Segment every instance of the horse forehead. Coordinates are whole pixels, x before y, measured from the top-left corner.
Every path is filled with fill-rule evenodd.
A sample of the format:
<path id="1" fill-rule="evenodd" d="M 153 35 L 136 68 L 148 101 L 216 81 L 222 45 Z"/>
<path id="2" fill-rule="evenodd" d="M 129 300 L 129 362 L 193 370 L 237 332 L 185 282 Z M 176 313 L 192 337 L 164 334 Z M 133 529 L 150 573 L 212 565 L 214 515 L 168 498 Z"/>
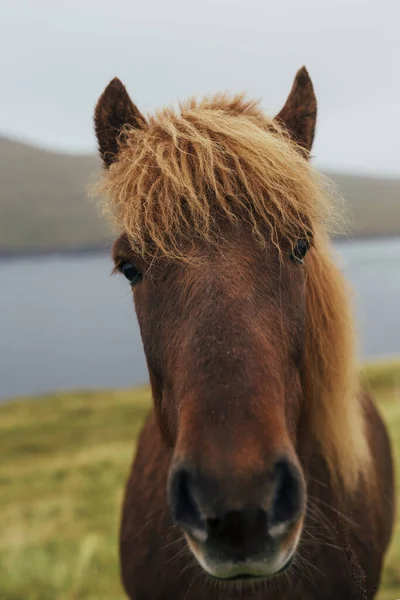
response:
<path id="1" fill-rule="evenodd" d="M 221 238 L 217 247 L 213 245 L 194 245 L 187 255 L 188 261 L 183 267 L 183 271 L 186 275 L 188 280 L 194 283 L 200 278 L 212 282 L 235 283 L 255 281 L 260 273 L 264 275 L 263 280 L 272 283 L 277 280 L 275 276 L 282 266 L 279 262 L 277 249 L 268 244 L 263 247 L 253 239 L 238 235 L 233 235 L 227 239 Z"/>
<path id="2" fill-rule="evenodd" d="M 298 278 L 290 276 L 287 267 L 279 261 L 278 253 L 274 249 L 258 247 L 255 243 L 253 247 L 248 244 L 238 245 L 227 243 L 217 250 L 199 255 L 193 263 L 186 265 L 176 279 L 177 284 L 183 293 L 183 298 L 190 303 L 196 300 L 202 304 L 209 304 L 212 300 L 216 306 L 222 306 L 226 302 L 240 306 L 244 309 L 243 303 L 250 309 L 252 302 L 263 302 L 265 307 L 279 305 L 284 301 L 288 304 L 287 294 L 296 283 Z M 268 299 L 268 305 L 264 304 Z"/>

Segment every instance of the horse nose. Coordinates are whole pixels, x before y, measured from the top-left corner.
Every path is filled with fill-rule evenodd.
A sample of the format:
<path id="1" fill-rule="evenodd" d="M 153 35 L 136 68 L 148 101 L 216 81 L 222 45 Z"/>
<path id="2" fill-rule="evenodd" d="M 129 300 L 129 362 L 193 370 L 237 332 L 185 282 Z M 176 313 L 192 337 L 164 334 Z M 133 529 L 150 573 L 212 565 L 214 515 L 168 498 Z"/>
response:
<path id="1" fill-rule="evenodd" d="M 238 493 L 236 497 L 234 491 L 234 480 L 230 480 L 229 491 L 225 496 L 223 486 L 215 477 L 209 478 L 202 475 L 197 468 L 192 468 L 185 464 L 176 464 L 171 473 L 169 481 L 169 502 L 174 522 L 199 541 L 216 541 L 236 548 L 245 545 L 250 540 L 254 543 L 278 538 L 288 530 L 293 523 L 297 522 L 304 508 L 305 496 L 303 479 L 298 468 L 293 461 L 285 457 L 276 461 L 272 469 L 268 470 L 263 477 L 258 476 L 254 478 L 247 476 L 245 486 L 242 481 L 238 487 Z"/>

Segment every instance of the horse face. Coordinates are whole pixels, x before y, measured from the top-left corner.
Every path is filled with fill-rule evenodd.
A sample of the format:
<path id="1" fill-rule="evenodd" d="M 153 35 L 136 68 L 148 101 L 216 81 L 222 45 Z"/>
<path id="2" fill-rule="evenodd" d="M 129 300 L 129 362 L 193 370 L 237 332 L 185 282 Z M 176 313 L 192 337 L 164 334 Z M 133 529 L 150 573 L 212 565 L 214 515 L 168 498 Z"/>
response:
<path id="1" fill-rule="evenodd" d="M 300 375 L 304 342 L 305 318 L 305 280 L 302 266 L 289 259 L 290 251 L 282 246 L 282 256 L 268 238 L 265 246 L 257 243 L 247 222 L 257 214 L 257 210 L 228 226 L 223 221 L 217 247 L 207 244 L 207 235 L 193 235 L 193 242 L 183 253 L 189 261 L 160 258 L 156 262 L 133 256 L 126 236 L 122 236 L 113 248 L 117 266 L 134 285 L 135 304 L 148 365 L 156 412 L 165 443 L 174 448 L 168 483 L 168 496 L 173 520 L 182 527 L 193 554 L 208 573 L 220 580 L 271 576 L 283 570 L 290 563 L 300 536 L 305 507 L 305 482 L 295 450 L 302 399 Z M 134 220 L 148 215 L 151 195 L 152 220 L 158 223 L 156 205 L 159 201 L 153 173 L 168 173 L 167 182 L 175 181 L 180 175 L 201 171 L 196 184 L 206 200 L 208 190 L 231 189 L 226 199 L 219 197 L 214 219 L 231 214 L 226 208 L 228 197 L 247 189 L 246 176 L 236 188 L 226 181 L 227 173 L 241 170 L 242 149 L 231 166 L 226 153 L 218 153 L 218 173 L 212 172 L 209 154 L 215 142 L 204 145 L 201 114 L 197 135 L 192 138 L 193 124 L 184 122 L 186 134 L 181 137 L 182 122 L 171 138 L 170 129 L 145 120 L 118 79 L 112 80 L 103 93 L 95 110 L 95 126 L 101 156 L 114 184 L 123 165 L 123 176 L 116 188 L 112 186 L 113 202 L 126 230 L 154 242 L 154 229 L 146 217 L 142 226 Z M 314 136 L 317 102 L 306 69 L 299 70 L 287 101 L 276 118 L 298 147 L 290 157 L 297 173 L 304 170 L 298 163 L 309 156 Z M 266 132 L 273 125 L 244 103 L 239 111 L 248 118 L 247 127 L 254 143 L 244 146 L 254 178 L 259 181 L 252 150 L 260 137 L 254 133 L 255 122 Z M 186 218 L 187 203 L 181 203 L 185 184 L 173 190 L 183 223 L 189 224 Z M 132 165 L 140 166 L 142 160 L 151 164 L 146 190 L 142 191 L 143 168 L 132 174 Z M 157 210 L 164 215 L 169 196 L 165 178 L 156 184 L 164 202 Z M 200 160 L 189 161 L 190 152 L 186 137 L 205 151 Z M 280 180 L 289 166 L 280 149 L 281 162 L 276 174 Z M 225 108 L 235 120 L 239 107 L 236 100 Z M 140 205 L 130 203 L 135 189 L 138 198 L 147 198 L 146 208 Z M 165 165 L 165 135 L 169 140 L 169 165 Z M 276 223 L 267 210 L 259 233 L 267 222 Z M 183 150 L 177 171 L 176 152 L 181 142 Z M 300 210 L 297 200 L 292 205 L 295 223 Z M 208 137 L 213 140 L 220 125 L 214 123 Z M 232 131 L 224 132 L 224 143 L 230 147 Z M 302 192 L 306 205 L 311 188 L 307 184 Z M 173 216 L 172 212 L 161 222 L 167 227 Z M 238 130 L 236 143 L 243 139 L 243 128 Z M 147 157 L 141 153 L 150 145 L 153 149 Z M 264 190 L 266 172 L 258 187 Z M 276 190 L 276 178 L 269 191 Z M 253 203 L 260 196 L 252 193 Z"/>
<path id="2" fill-rule="evenodd" d="M 150 265 L 132 255 L 124 235 L 115 243 L 114 254 L 117 266 L 131 279 L 135 273 L 129 265 L 134 265 L 140 276 L 134 280 L 134 300 L 148 366 L 158 420 L 165 442 L 175 448 L 169 476 L 168 498 L 174 521 L 182 527 L 191 550 L 204 569 L 212 576 L 226 580 L 271 576 L 285 569 L 293 558 L 301 532 L 305 506 L 305 483 L 296 452 L 298 422 L 302 399 L 300 372 L 304 342 L 305 316 L 305 278 L 303 266 L 290 259 L 290 252 L 282 249 L 282 256 L 270 242 L 263 250 L 244 225 L 226 232 L 219 248 L 193 247 L 188 251 L 189 261 L 184 263 L 161 259 Z"/>

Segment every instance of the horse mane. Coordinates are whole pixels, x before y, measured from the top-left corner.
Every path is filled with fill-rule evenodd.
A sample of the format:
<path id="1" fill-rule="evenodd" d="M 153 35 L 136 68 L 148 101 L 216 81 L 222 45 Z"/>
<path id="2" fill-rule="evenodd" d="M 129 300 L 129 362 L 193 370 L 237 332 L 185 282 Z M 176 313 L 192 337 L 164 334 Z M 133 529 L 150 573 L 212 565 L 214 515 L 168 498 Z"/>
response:
<path id="1" fill-rule="evenodd" d="M 317 174 L 312 171 L 299 150 L 291 143 L 285 128 L 263 114 L 256 102 L 246 101 L 241 95 L 231 98 L 221 95 L 197 103 L 193 99 L 180 106 L 179 114 L 167 108 L 149 118 L 148 126 L 140 129 L 127 127 L 121 132 L 118 159 L 109 169 L 101 185 L 101 195 L 113 199 L 104 205 L 106 211 L 129 237 L 134 251 L 148 255 L 152 253 L 184 260 L 188 254 L 181 241 L 186 238 L 190 242 L 195 235 L 209 243 L 219 243 L 221 233 L 218 226 L 223 216 L 232 222 L 246 220 L 251 223 L 255 236 L 260 244 L 265 244 L 266 225 L 270 230 L 270 237 L 279 249 L 282 237 L 294 242 L 306 235 L 314 223 L 322 219 L 329 205 L 320 197 Z"/>
<path id="2" fill-rule="evenodd" d="M 348 285 L 342 273 L 333 260 L 333 251 L 326 232 L 318 229 L 314 240 L 315 248 L 307 257 L 307 286 L 306 291 L 307 323 L 304 364 L 302 374 L 304 396 L 309 402 L 309 418 L 310 428 L 319 443 L 333 482 L 337 486 L 341 481 L 349 492 L 355 491 L 362 476 L 365 482 L 371 457 L 366 434 L 366 427 L 358 364 L 356 358 L 356 338 Z"/>
<path id="3" fill-rule="evenodd" d="M 178 260 L 185 260 L 184 240 L 192 244 L 194 239 L 217 245 L 221 234 L 219 224 L 222 218 L 234 223 L 245 219 L 251 224 L 255 239 L 263 246 L 266 242 L 266 229 L 270 234 L 269 238 L 280 251 L 283 239 L 293 246 L 300 237 L 312 237 L 313 248 L 306 259 L 308 321 L 303 384 L 310 426 L 328 465 L 333 481 L 342 481 L 348 491 L 354 490 L 360 475 L 366 468 L 369 458 L 363 413 L 358 386 L 357 366 L 355 357 L 353 323 L 345 281 L 332 259 L 326 225 L 332 213 L 332 204 L 322 179 L 305 158 L 304 151 L 291 140 L 285 128 L 264 114 L 256 102 L 248 101 L 242 96 L 230 97 L 220 95 L 200 101 L 190 100 L 176 111 L 166 108 L 150 117 L 143 128 L 125 127 L 121 133 L 118 157 L 105 173 L 97 190 L 105 199 L 104 207 L 121 230 L 127 234 L 134 251 L 144 255 L 162 255 Z"/>

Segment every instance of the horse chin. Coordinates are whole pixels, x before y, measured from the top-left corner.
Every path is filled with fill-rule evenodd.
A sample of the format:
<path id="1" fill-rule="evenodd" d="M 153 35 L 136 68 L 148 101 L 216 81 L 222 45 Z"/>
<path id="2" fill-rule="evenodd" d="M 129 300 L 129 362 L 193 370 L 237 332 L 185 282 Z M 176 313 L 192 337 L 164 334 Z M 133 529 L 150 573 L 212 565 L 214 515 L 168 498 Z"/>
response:
<path id="1" fill-rule="evenodd" d="M 185 535 L 190 549 L 199 564 L 208 576 L 222 583 L 228 583 L 252 584 L 276 577 L 282 574 L 289 569 L 293 562 L 297 550 L 298 540 L 295 543 L 289 550 L 281 550 L 277 552 L 272 556 L 258 557 L 254 560 L 250 558 L 240 562 L 235 562 L 228 559 L 221 561 L 212 560 L 207 556 L 208 552 L 204 549 L 188 535 Z"/>

